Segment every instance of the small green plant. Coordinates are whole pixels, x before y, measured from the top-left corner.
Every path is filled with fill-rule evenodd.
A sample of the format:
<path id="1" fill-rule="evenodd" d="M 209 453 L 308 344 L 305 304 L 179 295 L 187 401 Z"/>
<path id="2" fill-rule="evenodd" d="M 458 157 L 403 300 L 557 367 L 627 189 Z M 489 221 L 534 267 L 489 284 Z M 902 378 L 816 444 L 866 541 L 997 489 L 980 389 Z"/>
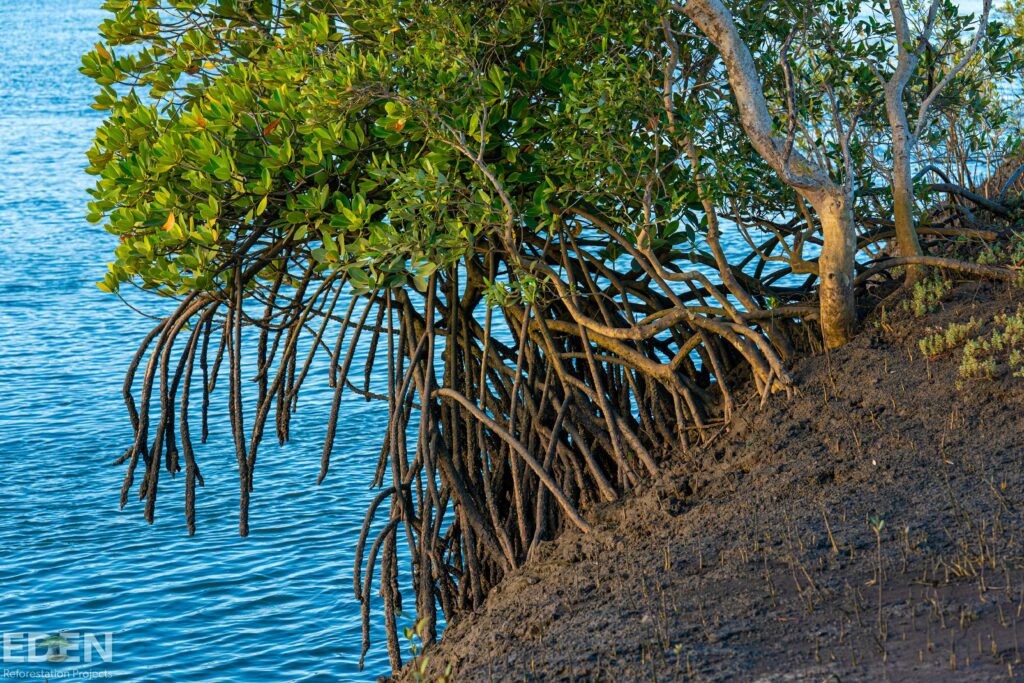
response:
<path id="1" fill-rule="evenodd" d="M 978 334 L 981 329 L 981 324 L 972 317 L 967 323 L 952 323 L 944 328 L 940 327 L 930 328 L 925 336 L 919 340 L 919 348 L 926 357 L 933 358 L 959 347 L 966 343 L 970 338 Z"/>
<path id="2" fill-rule="evenodd" d="M 977 257 L 977 262 L 982 265 L 994 265 L 1015 266 L 1019 267 L 1024 266 L 1024 233 L 1014 232 L 1006 242 L 999 242 L 986 246 Z"/>
<path id="3" fill-rule="evenodd" d="M 921 317 L 938 309 L 942 299 L 952 290 L 952 282 L 941 275 L 937 275 L 920 280 L 914 285 L 910 297 L 903 302 L 905 310 L 912 312 L 915 317 Z"/>
<path id="4" fill-rule="evenodd" d="M 879 515 L 874 515 L 869 518 L 869 525 L 876 538 L 876 575 L 874 580 L 878 593 L 878 601 L 877 624 L 879 632 L 880 643 L 884 643 L 887 639 L 887 626 L 883 609 L 883 597 L 884 567 L 882 557 L 882 544 L 881 533 L 885 526 L 885 521 Z"/>
<path id="5" fill-rule="evenodd" d="M 888 332 L 891 331 L 891 327 L 889 323 L 889 317 L 887 307 L 882 306 L 879 314 L 871 323 L 874 329 Z"/>
<path id="6" fill-rule="evenodd" d="M 996 373 L 996 365 L 995 360 L 986 356 L 985 340 L 972 340 L 965 345 L 963 357 L 959 370 L 960 380 L 977 379 L 993 379 Z"/>
<path id="7" fill-rule="evenodd" d="M 967 341 L 964 345 L 964 350 L 959 372 L 961 382 L 972 379 L 992 379 L 996 377 L 1001 365 L 1005 365 L 1014 377 L 1024 377 L 1024 303 L 1013 313 L 997 315 L 994 320 L 994 328 L 991 333 L 985 336 Z"/>
<path id="8" fill-rule="evenodd" d="M 429 657 L 421 656 L 423 637 L 423 632 L 427 624 L 426 619 L 419 619 L 412 628 L 406 626 L 402 632 L 410 644 L 410 650 L 414 661 L 412 673 L 413 680 L 432 683 L 449 683 L 452 668 L 450 664 L 446 667 L 443 675 L 431 681 L 426 677 L 430 661 Z"/>

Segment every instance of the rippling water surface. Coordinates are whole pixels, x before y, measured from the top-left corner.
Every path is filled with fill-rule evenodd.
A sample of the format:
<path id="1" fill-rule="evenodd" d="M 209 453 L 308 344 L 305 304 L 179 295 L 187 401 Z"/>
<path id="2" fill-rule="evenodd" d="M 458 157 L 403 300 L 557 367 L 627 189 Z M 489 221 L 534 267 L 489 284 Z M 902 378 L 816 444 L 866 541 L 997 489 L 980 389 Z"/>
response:
<path id="1" fill-rule="evenodd" d="M 363 672 L 356 671 L 360 645 L 359 607 L 352 595 L 351 572 L 355 539 L 370 493 L 366 488 L 376 461 L 385 407 L 347 398 L 333 472 L 321 487 L 315 486 L 325 404 L 323 390 L 305 395 L 287 447 L 264 446 L 257 469 L 249 539 L 237 537 L 237 490 L 234 457 L 225 420 L 216 420 L 210 443 L 198 453 L 208 485 L 197 493 L 198 534 L 187 537 L 182 506 L 182 479 L 162 478 L 155 525 L 145 525 L 138 503 L 118 511 L 122 468 L 108 466 L 131 438 L 119 391 L 123 370 L 150 322 L 95 288 L 115 239 L 83 219 L 90 178 L 83 173 L 84 153 L 100 115 L 89 108 L 94 86 L 77 72 L 79 56 L 95 43 L 101 0 L 0 0 L 0 411 L 0 632 L 113 631 L 115 660 L 68 677 L 72 664 L 3 664 L 5 671 L 47 673 L 51 680 L 82 680 L 88 672 L 116 671 L 115 681 L 369 681 L 388 669 L 380 633 Z"/>

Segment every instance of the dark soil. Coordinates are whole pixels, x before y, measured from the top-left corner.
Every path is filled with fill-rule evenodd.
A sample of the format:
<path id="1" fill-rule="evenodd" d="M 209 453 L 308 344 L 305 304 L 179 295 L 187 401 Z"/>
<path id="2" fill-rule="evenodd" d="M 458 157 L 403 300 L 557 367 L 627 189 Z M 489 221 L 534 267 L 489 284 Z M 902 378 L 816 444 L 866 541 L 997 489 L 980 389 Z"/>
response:
<path id="1" fill-rule="evenodd" d="M 591 513 L 597 527 L 591 534 L 566 533 L 492 591 L 483 608 L 452 625 L 429 657 L 427 680 L 436 680 L 447 664 L 453 666 L 448 681 L 983 681 L 1019 679 L 1024 673 L 1024 380 L 1006 376 L 956 387 L 959 351 L 929 362 L 916 348 L 925 327 L 975 317 L 982 321 L 1017 307 L 1020 292 L 989 284 L 965 283 L 948 296 L 942 309 L 918 321 L 902 313 L 874 323 L 853 343 L 838 352 L 801 361 L 793 368 L 800 385 L 795 398 L 773 397 L 761 408 L 753 401 L 709 447 L 666 463 L 664 474 L 643 493 Z"/>

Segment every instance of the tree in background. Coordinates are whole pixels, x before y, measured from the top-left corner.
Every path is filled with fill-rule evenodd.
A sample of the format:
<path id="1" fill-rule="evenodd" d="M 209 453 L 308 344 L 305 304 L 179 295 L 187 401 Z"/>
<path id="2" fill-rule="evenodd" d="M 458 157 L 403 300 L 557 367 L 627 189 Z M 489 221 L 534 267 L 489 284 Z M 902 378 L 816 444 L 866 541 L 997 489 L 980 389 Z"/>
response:
<path id="1" fill-rule="evenodd" d="M 747 8 L 733 16 L 718 0 L 673 5 L 620 0 L 550 3 L 215 0 L 109 0 L 103 43 L 83 59 L 83 70 L 102 87 L 94 106 L 108 113 L 88 157 L 97 181 L 89 216 L 121 239 L 101 288 L 111 292 L 134 285 L 177 303 L 141 343 L 123 387 L 135 440 L 126 450 L 122 506 L 134 488 L 152 522 L 161 472 L 185 471 L 185 510 L 193 533 L 196 485 L 202 485 L 191 421 L 198 412 L 205 441 L 210 401 L 226 392 L 239 476 L 240 532 L 245 535 L 258 452 L 268 421 L 284 443 L 303 383 L 323 378 L 333 390 L 319 479 L 330 470 L 344 391 L 388 403 L 374 486 L 379 489 L 358 539 L 354 584 L 368 640 L 372 578 L 378 570 L 392 667 L 402 666 L 395 619 L 410 588 L 426 645 L 435 639 L 438 607 L 448 622 L 477 605 L 505 573 L 523 563 L 540 542 L 571 526 L 587 531 L 586 510 L 640 486 L 673 453 L 688 455 L 730 417 L 740 385 L 766 396 L 793 386 L 784 360 L 822 345 L 838 347 L 854 334 L 857 287 L 907 264 L 941 265 L 1006 280 L 1015 272 L 929 254 L 871 262 L 871 248 L 894 240 L 887 214 L 898 196 L 877 160 L 891 157 L 881 85 L 866 63 L 886 42 L 859 34 L 862 18 L 846 3 L 815 13 L 796 3 Z M 932 104 L 937 117 L 970 110 L 992 126 L 957 149 L 918 130 L 917 154 L 950 178 L 943 185 L 964 211 L 915 226 L 948 237 L 978 233 L 963 221 L 1009 217 L 1012 207 L 954 182 L 953 157 L 1006 150 L 1015 140 L 991 92 L 983 109 L 971 106 L 965 84 L 1006 73 L 1016 61 L 972 60 L 957 72 L 950 57 L 936 64 L 947 84 Z M 995 55 L 1011 39 L 993 22 L 978 55 Z M 862 50 L 863 64 L 844 59 L 844 50 Z M 967 26 L 944 15 L 955 37 Z"/>
<path id="2" fill-rule="evenodd" d="M 719 0 L 691 0 L 673 9 L 687 16 L 721 53 L 722 64 L 738 109 L 738 120 L 756 152 L 814 211 L 821 226 L 822 246 L 817 265 L 822 329 L 827 346 L 836 347 L 848 341 L 855 329 L 854 271 L 857 248 L 856 195 L 879 180 L 889 186 L 896 245 L 912 281 L 920 274 L 921 250 L 914 221 L 914 167 L 936 173 L 931 162 L 919 163 L 942 144 L 927 146 L 915 160 L 917 141 L 935 131 L 930 125 L 938 100 L 950 85 L 969 86 L 969 79 L 956 80 L 971 67 L 975 79 L 1009 76 L 1011 39 L 999 26 L 989 33 L 990 0 L 986 0 L 981 16 L 961 15 L 953 3 L 933 0 L 914 24 L 917 31 L 912 39 L 910 18 L 902 0 L 883 2 L 778 3 L 769 8 L 750 4 L 743 9 L 744 26 L 761 31 L 751 40 L 765 54 L 778 53 L 778 64 L 759 66 L 731 11 Z M 782 74 L 774 100 L 764 92 L 772 76 L 761 72 L 773 66 Z M 988 68 L 977 68 L 982 44 L 990 47 Z M 908 122 L 908 102 L 913 108 L 915 124 Z M 946 184 L 947 192 L 966 189 Z M 927 56 L 927 70 L 918 69 Z"/>

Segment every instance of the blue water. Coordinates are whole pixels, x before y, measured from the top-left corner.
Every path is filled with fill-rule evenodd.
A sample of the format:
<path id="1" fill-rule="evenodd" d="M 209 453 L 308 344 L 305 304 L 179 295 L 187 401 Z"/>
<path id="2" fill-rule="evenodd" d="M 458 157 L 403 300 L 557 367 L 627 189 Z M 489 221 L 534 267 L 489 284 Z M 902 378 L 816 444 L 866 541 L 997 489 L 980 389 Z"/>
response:
<path id="1" fill-rule="evenodd" d="M 94 664 L 87 672 L 107 671 L 123 681 L 367 681 L 388 670 L 380 632 L 362 673 L 357 671 L 361 625 L 351 579 L 354 545 L 370 493 L 367 489 L 376 460 L 386 407 L 347 397 L 333 471 L 322 486 L 315 486 L 327 399 L 325 387 L 310 386 L 292 429 L 293 442 L 280 449 L 271 441 L 261 450 L 250 517 L 251 537 L 238 538 L 236 464 L 225 420 L 215 420 L 210 443 L 197 453 L 208 485 L 197 494 L 198 534 L 187 536 L 183 510 L 183 478 L 162 477 L 155 525 L 146 525 L 137 502 L 117 509 L 123 468 L 108 466 L 131 439 L 120 393 L 123 372 L 137 344 L 152 323 L 96 289 L 115 239 L 83 219 L 90 177 L 83 173 L 84 153 L 100 115 L 89 108 L 94 86 L 77 72 L 79 56 L 95 43 L 101 0 L 0 0 L 0 423 L 0 633 L 77 631 L 114 634 L 114 661 Z M 49 672 L 50 680 L 84 680 L 84 674 L 64 677 L 76 665 L 18 664 L 6 661 L 4 672 Z"/>

